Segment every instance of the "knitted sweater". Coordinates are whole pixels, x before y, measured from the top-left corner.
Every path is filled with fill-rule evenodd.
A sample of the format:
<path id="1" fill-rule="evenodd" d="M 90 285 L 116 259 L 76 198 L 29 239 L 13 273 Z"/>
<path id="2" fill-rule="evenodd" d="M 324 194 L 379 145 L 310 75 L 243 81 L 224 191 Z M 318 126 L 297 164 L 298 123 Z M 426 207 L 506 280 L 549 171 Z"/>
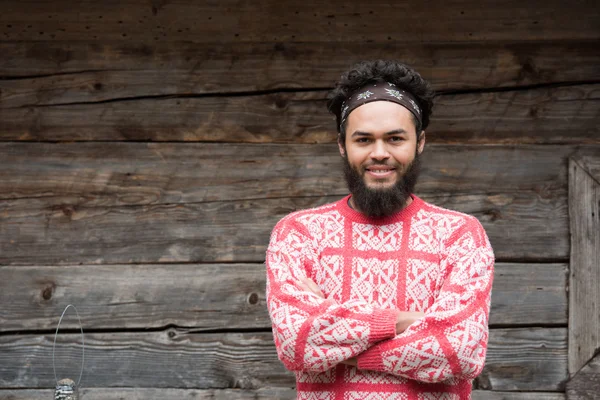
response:
<path id="1" fill-rule="evenodd" d="M 274 228 L 267 252 L 267 300 L 278 356 L 286 368 L 296 373 L 297 399 L 333 400 L 442 399 L 470 399 L 471 381 L 482 371 L 486 354 L 488 335 L 488 320 L 493 273 L 494 255 L 485 232 L 476 218 L 429 204 L 412 194 L 413 202 L 395 215 L 376 220 L 370 219 L 348 207 L 348 196 L 337 202 L 312 209 L 295 212 L 283 218 Z M 395 327 L 398 311 L 422 311 L 425 315 L 396 336 Z M 297 282 L 303 277 L 308 277 L 318 284 L 326 299 L 298 288 Z M 357 356 L 358 367 L 340 363 Z"/>

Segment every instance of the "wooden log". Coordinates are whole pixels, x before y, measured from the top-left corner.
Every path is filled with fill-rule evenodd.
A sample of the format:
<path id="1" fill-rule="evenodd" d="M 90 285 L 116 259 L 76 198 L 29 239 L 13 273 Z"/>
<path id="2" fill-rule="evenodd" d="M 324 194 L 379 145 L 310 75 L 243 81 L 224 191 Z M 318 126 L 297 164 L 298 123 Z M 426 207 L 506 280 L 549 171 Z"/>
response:
<path id="1" fill-rule="evenodd" d="M 569 208 L 571 240 L 571 266 L 569 278 L 569 372 L 571 376 L 576 373 L 597 354 L 600 348 L 600 289 L 598 285 L 600 279 L 600 151 L 594 156 L 574 156 L 569 163 Z M 591 170 L 585 169 L 592 166 Z"/>
<path id="2" fill-rule="evenodd" d="M 567 314 L 567 307 L 566 296 L 568 266 L 564 264 L 512 264 L 496 263 L 494 274 L 494 284 L 492 292 L 492 305 L 489 324 L 493 325 L 540 325 L 566 324 Z"/>
<path id="3" fill-rule="evenodd" d="M 595 181 L 600 183 L 600 150 L 593 147 L 589 149 L 584 147 L 578 150 L 577 154 L 571 156 L 571 160 L 572 160 Z"/>
<path id="4" fill-rule="evenodd" d="M 0 281 L 5 283 L 0 295 L 0 332 L 53 329 L 64 306 L 69 303 L 75 304 L 87 330 L 162 328 L 168 326 L 192 328 L 196 331 L 222 329 L 268 329 L 271 325 L 266 307 L 265 294 L 265 266 L 261 264 L 170 264 L 166 265 L 91 265 L 67 267 L 43 266 L 5 266 L 0 269 Z M 526 264 L 496 263 L 490 320 L 491 326 L 500 325 L 567 325 L 566 264 Z M 62 320 L 61 328 L 78 329 L 79 322 L 73 317 Z"/>
<path id="5" fill-rule="evenodd" d="M 262 143 L 334 143 L 337 137 L 334 117 L 326 109 L 326 91 L 294 92 L 236 96 L 182 97 L 137 98 L 96 103 L 50 105 L 22 104 L 12 108 L 10 99 L 19 95 L 11 95 L 10 87 L 0 107 L 0 140 L 20 141 L 196 141 Z M 431 124 L 427 130 L 427 140 L 432 143 L 506 144 L 515 143 L 600 143 L 600 106 L 598 101 L 600 84 L 585 84 L 576 86 L 544 87 L 526 90 L 464 93 L 443 95 L 437 99 Z M 41 100 L 57 91 L 34 95 Z M 96 86 L 93 79 L 88 86 Z M 41 102 L 52 102 L 51 98 Z M 56 88 L 65 93 L 66 89 Z"/>
<path id="6" fill-rule="evenodd" d="M 0 34 L 4 40 L 92 40 L 225 42 L 229 41 L 260 42 L 270 41 L 295 42 L 316 41 L 385 42 L 389 40 L 398 43 L 432 42 L 523 41 L 595 40 L 599 38 L 599 15 L 594 1 L 586 0 L 572 4 L 557 0 L 516 3 L 510 0 L 477 2 L 460 0 L 448 1 L 433 8 L 428 4 L 416 1 L 401 3 L 380 2 L 324 3 L 316 1 L 303 2 L 271 0 L 262 2 L 260 7 L 238 0 L 211 2 L 170 1 L 157 3 L 150 0 L 119 2 L 115 0 L 102 2 L 82 1 L 75 4 L 64 0 L 50 3 L 39 0 L 5 3 L 0 14 Z"/>
<path id="7" fill-rule="evenodd" d="M 565 400 L 565 394 L 561 392 L 500 392 L 494 391 L 474 390 L 472 393 L 472 399 L 475 400 Z"/>
<path id="8" fill-rule="evenodd" d="M 153 400 L 176 399 L 186 399 L 191 398 L 200 400 L 296 400 L 296 391 L 292 388 L 277 388 L 273 387 L 254 390 L 232 389 L 203 390 L 191 389 L 166 389 L 144 388 L 81 388 L 81 398 L 87 400 Z M 565 400 L 565 394 L 560 392 L 504 392 L 473 390 L 472 395 L 473 400 Z M 5 389 L 0 389 L 0 400 L 47 400 L 53 397 L 53 391 L 49 389 L 23 389 L 19 390 Z"/>
<path id="9" fill-rule="evenodd" d="M 364 60 L 381 58 L 384 53 L 386 58 L 401 60 L 414 68 L 439 91 L 508 87 L 566 82 L 588 82 L 600 79 L 600 59 L 595 42 L 475 43 L 418 43 L 399 47 L 391 43 L 328 42 L 320 43 L 199 43 L 183 42 L 150 44 L 119 42 L 32 41 L 28 42 L 0 42 L 0 53 L 4 55 L 0 61 L 0 107 L 14 107 L 26 105 L 45 105 L 78 102 L 94 102 L 148 96 L 219 94 L 286 89 L 300 89 L 331 88 L 340 75 L 356 62 L 358 53 Z"/>
<path id="10" fill-rule="evenodd" d="M 296 378 L 278 360 L 270 332 L 195 334 L 170 329 L 165 331 L 153 332 L 86 333 L 86 361 L 83 387 L 187 388 L 202 389 L 256 389 L 275 386 L 293 387 Z M 476 385 L 495 390 L 560 391 L 567 376 L 566 328 L 491 329 L 486 366 Z M 1 335 L 0 340 L 0 387 L 37 389 L 52 386 L 54 377 L 52 370 L 52 335 Z M 72 362 L 80 356 L 81 347 L 77 345 L 78 335 L 58 334 L 57 353 L 63 354 Z"/>
<path id="11" fill-rule="evenodd" d="M 337 200 L 347 193 L 339 173 L 330 172 L 339 161 L 335 148 L 323 146 L 255 146 L 127 144 L 85 144 L 1 144 L 0 192 L 3 199 L 0 203 L 0 264 L 71 264 L 86 263 L 262 261 L 271 230 L 278 220 L 290 212 Z M 564 159 L 574 149 L 554 146 L 516 148 L 447 146 L 427 149 L 423 177 L 417 191 L 425 200 L 441 206 L 473 214 L 482 221 L 500 260 L 550 261 L 567 258 L 569 246 Z"/>
<path id="12" fill-rule="evenodd" d="M 31 208 L 67 205 L 78 207 L 101 207 L 155 205 L 316 196 L 345 196 L 348 192 L 342 176 L 342 160 L 336 145 L 261 145 L 166 143 L 0 143 L 0 200 L 27 200 Z M 457 195 L 497 194 L 488 201 L 500 207 L 512 201 L 512 193 L 535 191 L 542 201 L 562 196 L 567 190 L 567 158 L 579 150 L 570 146 L 456 146 L 426 145 L 417 190 L 446 203 Z M 600 146 L 587 146 L 586 148 L 600 152 Z"/>
<path id="13" fill-rule="evenodd" d="M 558 328 L 524 328 L 522 329 L 496 329 L 490 331 L 486 364 L 483 372 L 476 380 L 478 388 L 488 390 L 533 390 L 564 391 L 564 384 L 567 378 L 567 355 L 564 350 L 567 346 L 566 329 Z M 544 369 L 544 374 L 538 375 L 537 367 Z"/>
<path id="14" fill-rule="evenodd" d="M 598 354 L 582 368 L 577 373 L 566 385 L 567 400 L 583 400 L 596 398 L 600 393 L 600 354 Z"/>
<path id="15" fill-rule="evenodd" d="M 49 209 L 29 208 L 28 201 L 7 201 L 0 203 L 0 264 L 8 265 L 133 263 L 156 262 L 262 262 L 271 230 L 278 220 L 292 211 L 309 208 L 337 200 L 340 197 L 300 197 L 269 200 L 248 200 L 225 202 L 196 203 L 161 205 L 82 208 L 65 205 Z M 542 199 L 535 192 L 483 195 L 447 195 L 445 199 L 423 196 L 425 200 L 441 206 L 469 213 L 482 220 L 499 261 L 524 260 L 539 262 L 566 259 L 568 254 L 568 237 L 565 196 L 552 199 Z M 498 205 L 498 198 L 506 202 Z"/>

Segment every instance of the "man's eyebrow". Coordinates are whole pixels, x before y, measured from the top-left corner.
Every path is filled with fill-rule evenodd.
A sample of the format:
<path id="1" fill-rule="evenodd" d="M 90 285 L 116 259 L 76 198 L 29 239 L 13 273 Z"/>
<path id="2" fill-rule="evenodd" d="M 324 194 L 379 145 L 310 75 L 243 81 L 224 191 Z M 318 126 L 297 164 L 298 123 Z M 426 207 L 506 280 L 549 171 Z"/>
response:
<path id="1" fill-rule="evenodd" d="M 408 132 L 403 129 L 399 128 L 401 129 L 396 129 L 385 133 L 384 135 L 391 136 L 391 135 L 402 134 L 407 134 Z M 356 131 L 351 135 L 352 137 L 359 136 L 373 136 L 371 133 L 362 131 Z"/>

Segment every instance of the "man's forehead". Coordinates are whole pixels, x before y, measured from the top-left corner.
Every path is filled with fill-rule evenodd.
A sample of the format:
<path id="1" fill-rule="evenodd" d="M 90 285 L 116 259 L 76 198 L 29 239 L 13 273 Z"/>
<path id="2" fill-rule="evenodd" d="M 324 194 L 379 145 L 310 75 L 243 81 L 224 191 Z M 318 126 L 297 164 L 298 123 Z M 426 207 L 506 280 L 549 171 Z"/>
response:
<path id="1" fill-rule="evenodd" d="M 402 129 L 408 132 L 415 131 L 416 129 L 412 113 L 404 107 L 398 104 L 386 101 L 374 101 L 360 106 L 353 110 L 348 117 L 347 132 L 351 133 L 355 131 L 370 132 L 376 131 L 385 132 Z"/>

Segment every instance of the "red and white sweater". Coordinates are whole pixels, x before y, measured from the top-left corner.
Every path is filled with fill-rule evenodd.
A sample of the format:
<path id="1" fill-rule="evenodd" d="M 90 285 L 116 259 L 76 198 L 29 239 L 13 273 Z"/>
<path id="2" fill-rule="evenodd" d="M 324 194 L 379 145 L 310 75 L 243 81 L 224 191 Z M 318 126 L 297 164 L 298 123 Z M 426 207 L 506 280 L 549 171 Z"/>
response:
<path id="1" fill-rule="evenodd" d="M 267 300 L 278 356 L 288 370 L 296 371 L 297 399 L 315 400 L 470 399 L 472 380 L 482 371 L 486 354 L 488 335 L 488 321 L 493 274 L 494 255 L 485 231 L 476 218 L 432 205 L 413 195 L 412 203 L 394 216 L 375 221 L 348 207 L 348 196 L 337 202 L 312 209 L 295 212 L 285 217 L 275 226 L 267 252 Z M 395 334 L 397 311 L 423 311 L 424 316 L 399 335 Z M 306 276 L 318 284 L 326 299 L 298 288 L 297 281 Z M 357 356 L 358 368 L 340 363 Z"/>

